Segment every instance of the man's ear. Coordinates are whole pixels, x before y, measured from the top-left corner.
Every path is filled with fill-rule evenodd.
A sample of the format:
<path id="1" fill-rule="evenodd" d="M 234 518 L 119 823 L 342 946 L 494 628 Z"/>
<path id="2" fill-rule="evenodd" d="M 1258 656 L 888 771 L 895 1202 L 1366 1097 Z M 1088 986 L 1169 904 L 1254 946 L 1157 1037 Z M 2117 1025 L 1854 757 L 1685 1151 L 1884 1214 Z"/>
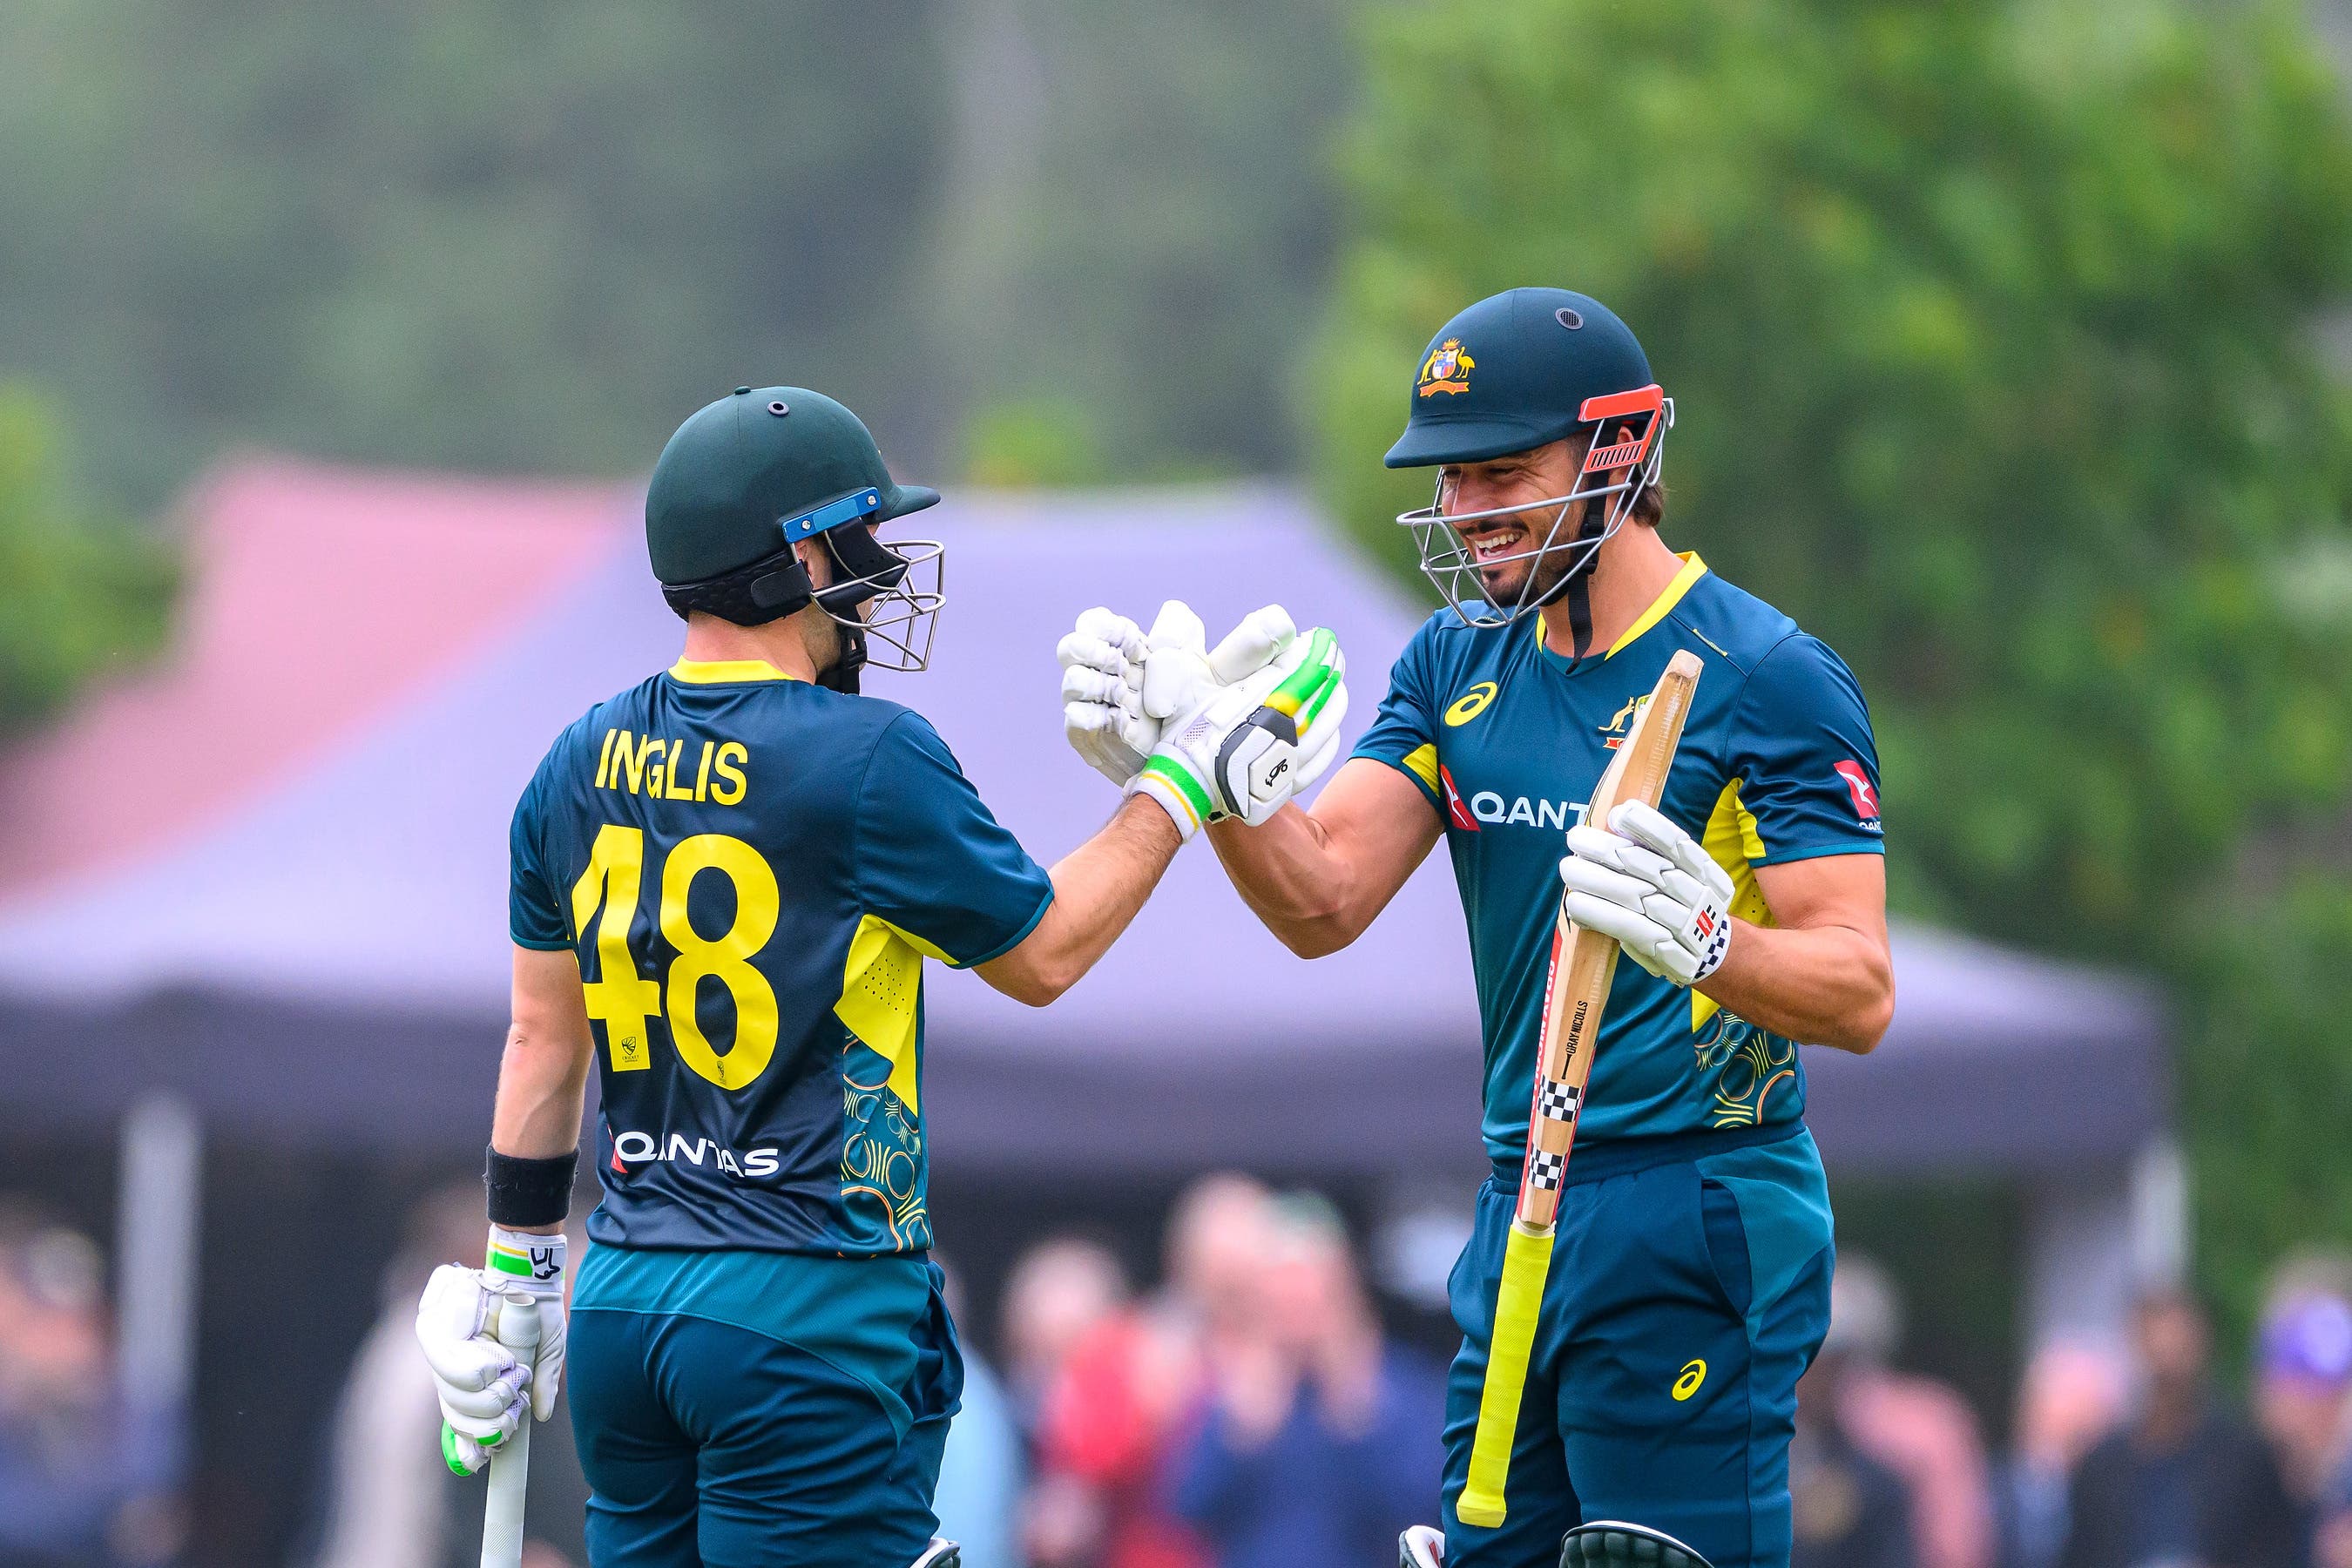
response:
<path id="1" fill-rule="evenodd" d="M 822 590 L 832 585 L 834 579 L 834 563 L 830 550 L 822 544 L 819 535 L 812 535 L 794 542 L 793 547 L 808 577 L 812 590 Z"/>

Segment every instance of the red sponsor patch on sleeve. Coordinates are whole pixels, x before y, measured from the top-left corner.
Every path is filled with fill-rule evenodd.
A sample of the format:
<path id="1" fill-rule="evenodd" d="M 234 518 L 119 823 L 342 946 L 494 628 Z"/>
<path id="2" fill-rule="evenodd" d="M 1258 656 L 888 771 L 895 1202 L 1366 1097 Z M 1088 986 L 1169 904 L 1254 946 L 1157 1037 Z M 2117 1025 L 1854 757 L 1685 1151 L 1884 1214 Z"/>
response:
<path id="1" fill-rule="evenodd" d="M 1876 786 L 1872 784 L 1865 771 L 1858 762 L 1849 760 L 1835 763 L 1834 770 L 1849 789 L 1856 816 L 1865 823 L 1879 819 L 1880 812 Z"/>
<path id="2" fill-rule="evenodd" d="M 1450 826 L 1457 829 L 1473 832 L 1480 831 L 1480 826 L 1467 807 L 1460 795 L 1449 770 L 1444 764 L 1440 764 L 1439 773 L 1444 790 Z"/>

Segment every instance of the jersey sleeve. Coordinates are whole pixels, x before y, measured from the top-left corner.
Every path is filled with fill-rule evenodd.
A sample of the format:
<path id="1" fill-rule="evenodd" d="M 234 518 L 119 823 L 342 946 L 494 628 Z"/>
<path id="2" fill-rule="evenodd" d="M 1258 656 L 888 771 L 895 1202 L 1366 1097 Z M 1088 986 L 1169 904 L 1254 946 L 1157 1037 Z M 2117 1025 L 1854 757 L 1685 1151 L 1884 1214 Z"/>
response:
<path id="1" fill-rule="evenodd" d="M 1399 655 L 1391 668 L 1389 689 L 1371 724 L 1358 742 L 1352 754 L 1385 763 L 1411 777 L 1434 808 L 1444 815 L 1446 805 L 1441 790 L 1436 752 L 1436 709 L 1432 699 L 1430 625 L 1426 623 Z"/>
<path id="2" fill-rule="evenodd" d="M 856 879 L 864 910 L 913 940 L 918 947 L 956 967 L 966 967 L 999 957 L 1026 937 L 1053 900 L 1051 879 L 993 817 L 939 734 L 919 714 L 907 710 L 885 729 L 867 767 L 856 804 Z"/>
<path id="3" fill-rule="evenodd" d="M 542 821 L 548 767 L 544 762 L 519 800 L 510 826 L 509 928 L 511 939 L 518 946 L 542 951 L 562 950 L 573 945 L 562 900 L 544 863 Z"/>
<path id="4" fill-rule="evenodd" d="M 1878 763 L 1867 710 L 1859 684 L 1839 657 L 1820 640 L 1799 632 L 1776 645 L 1750 672 L 1733 716 L 1729 761 L 1738 783 L 1739 802 L 1754 840 L 1748 847 L 1752 864 L 1766 865 L 1840 854 L 1883 853 Z"/>

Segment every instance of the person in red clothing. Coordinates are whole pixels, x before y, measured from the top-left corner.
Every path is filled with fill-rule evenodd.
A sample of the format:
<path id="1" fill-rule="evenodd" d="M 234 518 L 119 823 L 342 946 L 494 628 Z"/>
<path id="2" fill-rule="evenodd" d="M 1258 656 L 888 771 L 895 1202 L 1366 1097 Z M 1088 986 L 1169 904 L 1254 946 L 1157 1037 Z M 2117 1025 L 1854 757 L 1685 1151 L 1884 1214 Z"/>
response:
<path id="1" fill-rule="evenodd" d="M 1250 1281 L 1267 1254 L 1270 1199 L 1261 1184 L 1225 1173 L 1202 1178 L 1180 1199 L 1169 1230 L 1167 1287 L 1148 1304 L 1105 1318 L 1074 1349 L 1039 1412 L 1036 1485 L 1024 1533 L 1036 1568 L 1209 1568 L 1212 1559 L 1196 1535 L 1169 1510 L 1163 1491 L 1169 1453 L 1198 1405 L 1210 1367 L 1245 1341 L 1247 1319 L 1255 1301 Z"/>

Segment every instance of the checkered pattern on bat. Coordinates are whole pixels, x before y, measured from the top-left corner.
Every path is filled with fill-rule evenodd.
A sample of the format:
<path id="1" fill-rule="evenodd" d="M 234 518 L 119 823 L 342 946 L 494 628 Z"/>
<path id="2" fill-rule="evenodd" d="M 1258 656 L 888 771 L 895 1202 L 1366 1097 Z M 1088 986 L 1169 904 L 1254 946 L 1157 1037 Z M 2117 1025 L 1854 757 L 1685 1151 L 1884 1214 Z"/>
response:
<path id="1" fill-rule="evenodd" d="M 1581 1089 L 1566 1084 L 1546 1079 L 1539 1083 L 1537 1098 L 1537 1113 L 1544 1118 L 1565 1122 L 1574 1122 L 1580 1108 Z"/>
<path id="2" fill-rule="evenodd" d="M 1566 1155 L 1535 1150 L 1530 1155 L 1529 1180 L 1536 1188 L 1558 1191 L 1562 1185 Z"/>

